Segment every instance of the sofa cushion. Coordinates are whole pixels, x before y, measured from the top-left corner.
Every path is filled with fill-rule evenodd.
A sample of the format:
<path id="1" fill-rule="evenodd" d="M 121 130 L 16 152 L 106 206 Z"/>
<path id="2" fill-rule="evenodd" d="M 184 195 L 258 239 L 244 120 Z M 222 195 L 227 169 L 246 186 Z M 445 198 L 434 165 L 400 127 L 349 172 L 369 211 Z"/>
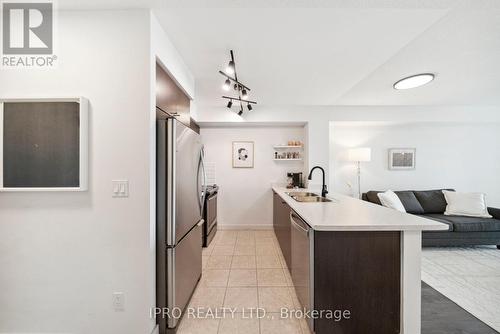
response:
<path id="1" fill-rule="evenodd" d="M 421 216 L 438 221 L 449 225 L 450 226 L 449 230 L 445 232 L 492 232 L 496 231 L 500 232 L 500 219 L 482 218 L 477 217 L 455 216 L 446 216 L 443 214 L 426 214 Z"/>
<path id="2" fill-rule="evenodd" d="M 443 190 L 443 194 L 444 194 L 447 205 L 446 210 L 443 214 L 450 216 L 467 216 L 471 217 L 492 218 L 492 217 L 488 212 L 484 193 L 470 193 L 452 192 Z"/>
<path id="3" fill-rule="evenodd" d="M 400 212 L 404 212 L 405 213 L 406 211 L 398 195 L 391 190 L 387 190 L 386 192 L 380 193 L 377 194 L 378 197 L 383 206 Z"/>
<path id="4" fill-rule="evenodd" d="M 424 210 L 424 214 L 439 213 L 444 213 L 446 209 L 447 203 L 444 195 L 441 188 L 438 190 L 418 191 L 414 191 L 414 194 L 418 200 Z M 452 189 L 446 189 L 444 190 L 455 191 Z"/>
<path id="5" fill-rule="evenodd" d="M 425 214 L 420 216 L 423 217 L 437 221 L 448 225 L 448 230 L 443 230 L 431 231 L 434 232 L 438 233 L 443 232 L 451 232 L 454 230 L 454 226 L 452 222 L 450 222 L 444 214 Z"/>
<path id="6" fill-rule="evenodd" d="M 395 191 L 402 203 L 405 209 L 408 213 L 419 214 L 423 214 L 424 210 L 413 193 L 413 191 Z M 369 191 L 363 195 L 365 195 L 364 199 L 368 200 L 369 202 L 377 204 L 382 205 L 378 196 L 379 193 L 383 193 L 383 191 Z"/>
<path id="7" fill-rule="evenodd" d="M 500 208 L 496 208 L 488 207 L 488 212 L 493 218 L 498 219 L 500 220 Z"/>
<path id="8" fill-rule="evenodd" d="M 425 212 L 423 208 L 416 197 L 413 191 L 397 191 L 395 192 L 401 201 L 407 213 L 418 214 L 424 214 L 424 211 Z"/>
<path id="9" fill-rule="evenodd" d="M 481 232 L 500 231 L 500 220 L 489 218 L 470 217 L 462 216 L 447 216 L 447 220 L 453 224 L 453 231 L 458 232 Z"/>
<path id="10" fill-rule="evenodd" d="M 381 191 L 368 191 L 366 194 L 366 198 L 367 198 L 369 202 L 374 203 L 380 205 L 382 205 L 379 198 L 378 197 L 378 193 L 381 193 Z"/>

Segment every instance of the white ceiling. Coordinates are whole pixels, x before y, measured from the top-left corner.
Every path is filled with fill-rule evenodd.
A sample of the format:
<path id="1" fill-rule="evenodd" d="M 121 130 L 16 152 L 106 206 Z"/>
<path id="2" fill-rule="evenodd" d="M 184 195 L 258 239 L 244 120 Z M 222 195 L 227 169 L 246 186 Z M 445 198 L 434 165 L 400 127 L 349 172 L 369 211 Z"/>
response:
<path id="1" fill-rule="evenodd" d="M 337 101 L 338 104 L 351 105 L 357 104 L 372 105 L 380 104 L 427 105 L 500 105 L 500 11 L 452 11 L 410 43 L 393 55 L 387 62 L 383 63 L 374 71 L 368 74 Z M 422 72 L 436 72 L 436 79 L 428 85 L 410 90 L 398 91 L 392 90 L 392 83 L 401 77 Z"/>
<path id="2" fill-rule="evenodd" d="M 251 98 L 264 105 L 331 105 L 381 65 L 386 62 L 422 32 L 446 14 L 446 10 L 351 9 L 190 9 L 162 10 L 158 15 L 168 34 L 192 71 L 196 80 L 196 98 L 199 105 L 221 105 L 221 85 L 224 80 L 217 70 L 223 70 L 229 59 L 229 50 L 234 49 L 239 80 L 252 89 Z"/>
<path id="3" fill-rule="evenodd" d="M 196 99 L 199 106 L 214 106 L 225 105 L 221 98 L 223 78 L 218 72 L 229 61 L 229 50 L 234 49 L 239 79 L 251 88 L 251 98 L 264 105 L 500 105 L 500 1 L 492 0 L 298 0 L 256 0 L 252 1 L 226 0 L 59 0 L 59 6 L 64 9 L 127 8 L 153 8 L 158 18 L 196 78 Z M 437 74 L 436 80 L 427 86 L 405 91 L 395 91 L 391 85 L 400 78 L 420 72 L 433 72 Z"/>
<path id="4" fill-rule="evenodd" d="M 197 80 L 196 92 L 198 105 L 223 105 L 221 85 L 224 79 L 216 72 L 227 64 L 229 49 L 235 50 L 239 79 L 252 88 L 251 97 L 264 105 L 427 105 L 500 104 L 500 9 L 395 8 L 320 8 L 298 9 L 283 8 L 253 9 L 220 9 L 178 8 L 159 10 L 157 15 Z M 428 86 L 406 91 L 395 91 L 391 85 L 400 78 L 420 72 L 433 72 L 437 74 L 436 80 Z"/>

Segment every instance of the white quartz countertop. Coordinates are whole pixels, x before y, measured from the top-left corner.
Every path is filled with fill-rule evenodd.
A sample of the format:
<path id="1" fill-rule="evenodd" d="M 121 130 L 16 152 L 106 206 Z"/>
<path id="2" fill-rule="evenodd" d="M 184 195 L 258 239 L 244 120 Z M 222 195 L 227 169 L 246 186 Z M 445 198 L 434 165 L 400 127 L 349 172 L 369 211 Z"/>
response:
<path id="1" fill-rule="evenodd" d="M 426 231 L 448 230 L 448 225 L 410 214 L 400 212 L 371 203 L 347 196 L 334 193 L 327 196 L 333 202 L 298 202 L 285 193 L 287 192 L 308 191 L 320 194 L 321 192 L 305 189 L 288 189 L 284 187 L 273 185 L 272 189 L 300 216 L 315 230 L 322 231 Z"/>

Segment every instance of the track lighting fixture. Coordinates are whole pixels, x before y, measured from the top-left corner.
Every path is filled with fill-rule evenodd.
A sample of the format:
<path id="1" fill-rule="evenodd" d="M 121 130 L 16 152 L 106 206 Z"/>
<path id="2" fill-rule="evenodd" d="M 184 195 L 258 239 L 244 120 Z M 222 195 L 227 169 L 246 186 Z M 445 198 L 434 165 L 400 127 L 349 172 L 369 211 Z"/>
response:
<path id="1" fill-rule="evenodd" d="M 238 80 L 235 63 L 233 51 L 231 49 L 230 54 L 230 60 L 224 72 L 220 71 L 218 72 L 226 78 L 226 79 L 222 87 L 225 91 L 229 91 L 232 83 L 234 89 L 238 94 L 236 97 L 222 96 L 224 99 L 228 99 L 227 107 L 230 108 L 232 107 L 233 101 L 239 101 L 240 106 L 240 110 L 238 111 L 238 115 L 242 115 L 244 110 L 244 103 L 247 103 L 247 107 L 248 111 L 252 111 L 252 107 L 251 104 L 256 104 L 257 102 L 248 100 L 250 88 L 249 88 Z"/>

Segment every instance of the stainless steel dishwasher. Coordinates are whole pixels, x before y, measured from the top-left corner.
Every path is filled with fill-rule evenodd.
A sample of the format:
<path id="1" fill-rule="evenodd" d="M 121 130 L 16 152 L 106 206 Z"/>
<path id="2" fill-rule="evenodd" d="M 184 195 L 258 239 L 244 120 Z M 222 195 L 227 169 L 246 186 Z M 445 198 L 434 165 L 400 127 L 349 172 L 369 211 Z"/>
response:
<path id="1" fill-rule="evenodd" d="M 292 210 L 290 213 L 291 233 L 291 268 L 290 268 L 293 284 L 298 298 L 303 308 L 308 311 L 313 309 L 314 305 L 314 272 L 313 268 L 314 254 L 314 230 L 296 213 Z M 313 319 L 306 319 L 310 328 L 311 332 L 314 332 Z"/>

